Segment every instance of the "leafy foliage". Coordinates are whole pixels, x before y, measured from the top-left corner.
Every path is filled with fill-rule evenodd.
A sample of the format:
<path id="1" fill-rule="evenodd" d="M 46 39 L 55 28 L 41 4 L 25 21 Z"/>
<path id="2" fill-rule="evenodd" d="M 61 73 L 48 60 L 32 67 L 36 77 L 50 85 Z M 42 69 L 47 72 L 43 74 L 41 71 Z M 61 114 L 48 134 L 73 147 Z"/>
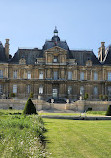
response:
<path id="1" fill-rule="evenodd" d="M 0 157 L 3 158 L 13 158 L 11 157 L 18 158 L 22 158 L 22 157 L 26 158 L 33 157 L 42 158 L 46 157 L 46 153 L 47 154 L 44 148 L 45 139 L 44 135 L 43 135 L 46 130 L 45 130 L 43 121 L 41 117 L 37 115 L 30 115 L 26 116 L 22 115 L 4 115 L 4 111 L 3 114 L 0 115 Z"/>
<path id="2" fill-rule="evenodd" d="M 32 98 L 29 98 L 26 103 L 25 106 L 24 111 L 23 109 L 23 114 L 37 114 L 36 109 L 36 108 L 33 103 L 31 99 Z"/>
<path id="3" fill-rule="evenodd" d="M 31 91 L 30 96 L 29 98 L 33 98 L 33 91 L 32 93 Z"/>
<path id="4" fill-rule="evenodd" d="M 100 101 L 101 100 L 103 100 L 103 95 L 101 93 L 99 96 Z"/>
<path id="5" fill-rule="evenodd" d="M 106 113 L 106 116 L 111 116 L 111 106 L 110 104 Z"/>
<path id="6" fill-rule="evenodd" d="M 10 93 L 9 96 L 10 98 L 14 98 L 15 97 L 15 93 Z"/>
<path id="7" fill-rule="evenodd" d="M 88 93 L 85 93 L 84 99 L 87 100 L 89 97 Z"/>

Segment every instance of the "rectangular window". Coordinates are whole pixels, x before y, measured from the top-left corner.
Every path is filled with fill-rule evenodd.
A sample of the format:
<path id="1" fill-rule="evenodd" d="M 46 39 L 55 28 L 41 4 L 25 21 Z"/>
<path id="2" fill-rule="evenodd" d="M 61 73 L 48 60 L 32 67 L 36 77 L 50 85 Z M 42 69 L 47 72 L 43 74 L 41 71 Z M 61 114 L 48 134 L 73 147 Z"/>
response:
<path id="1" fill-rule="evenodd" d="M 111 96 L 111 86 L 108 86 L 108 96 Z"/>
<path id="2" fill-rule="evenodd" d="M 84 95 L 84 87 L 82 85 L 80 88 L 80 95 Z"/>
<path id="3" fill-rule="evenodd" d="M 108 72 L 108 81 L 111 81 L 111 72 Z"/>
<path id="4" fill-rule="evenodd" d="M 39 88 L 39 94 L 43 94 L 43 87 L 42 84 Z"/>
<path id="5" fill-rule="evenodd" d="M 31 73 L 32 72 L 28 71 L 27 76 L 28 79 L 31 79 Z"/>
<path id="6" fill-rule="evenodd" d="M 80 80 L 84 80 L 84 72 L 81 72 L 80 75 Z"/>
<path id="7" fill-rule="evenodd" d="M 96 72 L 94 72 L 94 80 L 98 80 L 98 73 Z"/>
<path id="8" fill-rule="evenodd" d="M 53 98 L 57 98 L 58 96 L 58 89 L 57 88 L 53 88 L 52 90 L 52 94 Z"/>
<path id="9" fill-rule="evenodd" d="M 98 87 L 95 86 L 94 89 L 93 93 L 95 96 L 98 95 Z"/>
<path id="10" fill-rule="evenodd" d="M 13 93 L 17 93 L 17 85 L 13 85 Z"/>
<path id="11" fill-rule="evenodd" d="M 68 80 L 72 80 L 72 71 L 68 71 Z"/>
<path id="12" fill-rule="evenodd" d="M 53 62 L 56 62 L 54 63 L 58 62 L 58 57 L 56 56 L 54 56 Z"/>
<path id="13" fill-rule="evenodd" d="M 2 94 L 2 85 L 0 85 L 0 94 Z"/>
<path id="14" fill-rule="evenodd" d="M 17 70 L 14 70 L 13 73 L 13 78 L 16 79 L 17 77 Z"/>
<path id="15" fill-rule="evenodd" d="M 39 79 L 43 79 L 43 71 L 40 71 L 39 74 Z"/>
<path id="16" fill-rule="evenodd" d="M 3 78 L 3 70 L 0 70 L 0 78 Z"/>
<path id="17" fill-rule="evenodd" d="M 58 78 L 58 72 L 56 71 L 54 71 L 54 80 L 57 80 Z"/>
<path id="18" fill-rule="evenodd" d="M 68 94 L 69 96 L 72 92 L 72 86 L 68 86 Z"/>
<path id="19" fill-rule="evenodd" d="M 31 89 L 30 85 L 27 85 L 27 93 L 29 94 Z"/>

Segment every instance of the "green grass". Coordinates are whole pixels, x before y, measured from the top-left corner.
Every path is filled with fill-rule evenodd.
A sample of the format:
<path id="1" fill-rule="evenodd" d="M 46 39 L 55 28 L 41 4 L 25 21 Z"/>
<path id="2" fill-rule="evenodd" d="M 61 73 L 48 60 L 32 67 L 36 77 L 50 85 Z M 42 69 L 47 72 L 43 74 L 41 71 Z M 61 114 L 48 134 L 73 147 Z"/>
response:
<path id="1" fill-rule="evenodd" d="M 24 116 L 19 114 L 18 116 L 17 111 L 9 110 L 0 110 L 0 158 L 23 158 L 21 157 L 27 158 L 31 157 L 36 158 L 41 158 L 45 157 L 46 153 L 43 146 L 44 141 L 44 137 L 43 132 L 44 134 L 45 130 L 42 118 L 40 116 L 34 115 Z"/>
<path id="2" fill-rule="evenodd" d="M 110 151 L 111 143 L 111 121 L 82 121 L 68 120 L 48 119 L 44 118 L 45 126 L 47 129 L 49 131 L 44 134 L 46 135 L 48 142 L 46 148 L 49 153 L 53 153 L 51 155 L 51 158 L 111 158 L 111 149 Z"/>

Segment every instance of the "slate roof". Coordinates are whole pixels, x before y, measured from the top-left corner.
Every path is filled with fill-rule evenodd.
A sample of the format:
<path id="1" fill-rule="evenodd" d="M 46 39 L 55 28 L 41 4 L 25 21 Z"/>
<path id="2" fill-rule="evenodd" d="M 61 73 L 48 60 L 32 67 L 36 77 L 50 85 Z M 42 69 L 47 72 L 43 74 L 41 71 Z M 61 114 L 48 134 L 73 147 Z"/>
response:
<path id="1" fill-rule="evenodd" d="M 61 41 L 59 36 L 58 35 L 58 31 L 55 26 L 54 35 L 51 40 L 47 40 L 43 46 L 42 49 L 35 48 L 33 49 L 27 49 L 19 48 L 17 52 L 16 52 L 14 56 L 10 61 L 12 63 L 16 63 L 18 64 L 20 59 L 23 58 L 26 60 L 26 64 L 35 64 L 36 60 L 36 58 L 42 58 L 44 56 L 44 52 L 49 49 L 55 47 L 53 46 L 57 46 L 66 50 L 67 52 L 67 59 L 76 59 L 77 64 L 80 65 L 86 65 L 86 61 L 89 60 L 91 60 L 93 65 L 101 65 L 101 64 L 98 59 L 93 52 L 94 51 L 90 51 L 84 50 L 85 51 L 79 50 L 70 50 L 66 41 Z"/>
<path id="2" fill-rule="evenodd" d="M 7 61 L 5 53 L 5 48 L 3 46 L 1 40 L 0 43 L 0 63 L 8 62 Z"/>
<path id="3" fill-rule="evenodd" d="M 105 57 L 102 64 L 105 65 L 111 65 L 111 44 L 107 49 L 105 53 L 106 53 Z"/>
<path id="4" fill-rule="evenodd" d="M 67 59 L 76 59 L 77 64 L 80 65 L 84 65 L 82 66 L 86 65 L 86 61 L 89 60 L 91 60 L 93 65 L 101 65 L 101 64 L 93 52 L 94 51 L 80 50 L 70 50 L 68 46 L 66 41 L 61 41 L 59 37 L 57 36 L 53 36 L 51 40 L 50 41 L 46 41 L 45 44 L 44 44 L 42 49 L 35 48 L 33 49 L 21 49 L 19 48 L 10 62 L 13 63 L 14 63 L 18 64 L 20 59 L 23 58 L 26 60 L 26 64 L 35 64 L 36 58 L 42 58 L 45 51 L 46 50 L 51 48 L 55 46 L 57 46 L 66 50 L 67 52 Z"/>
<path id="5" fill-rule="evenodd" d="M 21 49 L 19 48 L 17 52 L 16 52 L 14 56 L 10 62 L 10 63 L 14 63 L 18 64 L 20 59 L 23 58 L 26 60 L 26 64 L 28 65 L 33 64 L 35 64 L 36 60 L 36 58 L 40 58 L 43 57 L 43 51 L 37 48 L 31 49 Z"/>
<path id="6" fill-rule="evenodd" d="M 82 50 L 71 50 L 71 52 L 74 60 L 75 58 L 76 60 L 78 65 L 82 65 L 85 66 L 87 60 L 91 60 L 93 65 L 101 65 L 101 64 L 98 59 L 93 52 L 94 51 Z"/>

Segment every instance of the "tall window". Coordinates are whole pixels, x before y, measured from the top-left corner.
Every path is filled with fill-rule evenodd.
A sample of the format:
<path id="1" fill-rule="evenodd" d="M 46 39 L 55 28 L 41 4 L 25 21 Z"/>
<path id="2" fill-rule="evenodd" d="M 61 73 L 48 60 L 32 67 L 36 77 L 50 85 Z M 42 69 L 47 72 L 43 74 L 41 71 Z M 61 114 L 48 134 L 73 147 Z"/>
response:
<path id="1" fill-rule="evenodd" d="M 84 87 L 82 85 L 80 88 L 80 95 L 84 95 Z"/>
<path id="2" fill-rule="evenodd" d="M 17 77 L 17 70 L 14 70 L 13 73 L 13 78 L 16 79 Z"/>
<path id="3" fill-rule="evenodd" d="M 0 78 L 3 78 L 3 70 L 0 70 Z"/>
<path id="4" fill-rule="evenodd" d="M 54 80 L 57 80 L 58 78 L 58 72 L 56 71 L 54 71 Z"/>
<path id="5" fill-rule="evenodd" d="M 93 93 L 95 96 L 98 95 L 98 88 L 99 87 L 95 86 L 93 92 Z"/>
<path id="6" fill-rule="evenodd" d="M 111 86 L 108 86 L 108 96 L 111 96 Z"/>
<path id="7" fill-rule="evenodd" d="M 17 85 L 13 85 L 13 93 L 17 93 Z"/>
<path id="8" fill-rule="evenodd" d="M 81 72 L 80 75 L 80 80 L 84 80 L 84 72 Z"/>
<path id="9" fill-rule="evenodd" d="M 2 94 L 2 85 L 0 85 L 0 94 Z"/>
<path id="10" fill-rule="evenodd" d="M 28 71 L 27 76 L 28 79 L 31 79 L 31 73 L 32 72 Z"/>
<path id="11" fill-rule="evenodd" d="M 68 86 L 68 94 L 69 96 L 72 92 L 72 86 Z"/>
<path id="12" fill-rule="evenodd" d="M 58 62 L 58 57 L 56 56 L 54 56 L 53 62 L 56 62 L 54 63 Z"/>
<path id="13" fill-rule="evenodd" d="M 108 72 L 108 81 L 111 81 L 111 72 Z"/>
<path id="14" fill-rule="evenodd" d="M 72 71 L 68 71 L 68 80 L 72 80 Z"/>
<path id="15" fill-rule="evenodd" d="M 39 88 L 39 94 L 43 94 L 43 87 L 42 84 Z"/>
<path id="16" fill-rule="evenodd" d="M 29 94 L 31 91 L 31 86 L 29 85 L 27 85 L 27 93 Z"/>
<path id="17" fill-rule="evenodd" d="M 43 79 L 43 71 L 40 71 L 39 74 L 39 79 Z"/>
<path id="18" fill-rule="evenodd" d="M 94 80 L 98 80 L 98 73 L 96 72 L 94 72 Z"/>

